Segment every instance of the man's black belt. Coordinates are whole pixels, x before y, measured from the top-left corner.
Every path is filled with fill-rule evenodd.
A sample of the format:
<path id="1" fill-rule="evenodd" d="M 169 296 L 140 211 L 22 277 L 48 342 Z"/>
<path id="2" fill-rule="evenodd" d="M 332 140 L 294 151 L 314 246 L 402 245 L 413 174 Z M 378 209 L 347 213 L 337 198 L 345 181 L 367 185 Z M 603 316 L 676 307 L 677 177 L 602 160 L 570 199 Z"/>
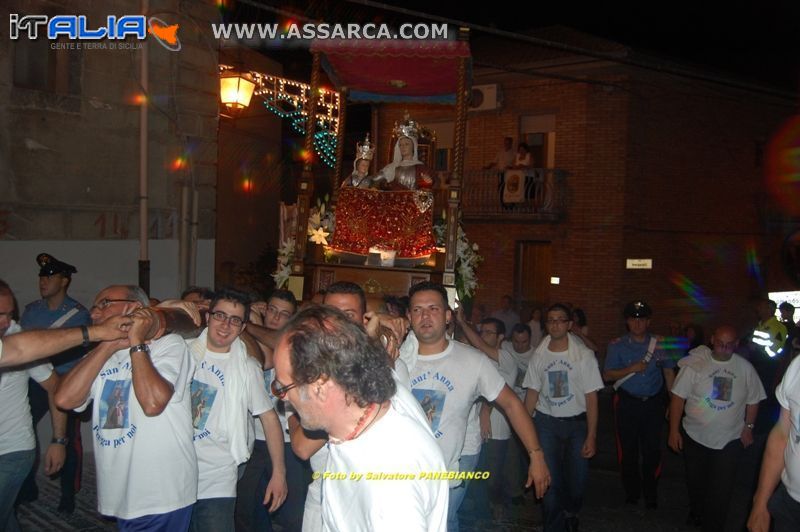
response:
<path id="1" fill-rule="evenodd" d="M 537 411 L 537 415 L 540 414 L 544 415 L 556 420 L 561 421 L 569 421 L 582 420 L 586 419 L 586 412 L 581 413 L 573 416 L 554 416 L 542 413 Z"/>
<path id="2" fill-rule="evenodd" d="M 632 394 L 621 388 L 618 391 L 622 396 L 636 400 L 644 402 L 649 400 L 657 396 L 658 394 L 648 396 L 644 396 Z"/>

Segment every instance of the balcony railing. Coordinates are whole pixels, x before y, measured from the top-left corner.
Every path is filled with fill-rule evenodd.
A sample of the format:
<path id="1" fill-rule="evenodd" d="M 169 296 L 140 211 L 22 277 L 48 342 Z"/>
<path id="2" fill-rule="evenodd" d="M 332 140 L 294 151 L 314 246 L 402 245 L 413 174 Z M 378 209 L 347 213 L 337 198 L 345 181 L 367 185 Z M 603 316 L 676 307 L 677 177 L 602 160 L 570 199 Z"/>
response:
<path id="1" fill-rule="evenodd" d="M 481 219 L 486 218 L 516 219 L 530 221 L 557 221 L 565 214 L 566 192 L 566 172 L 562 170 L 537 168 L 525 171 L 524 195 L 519 202 L 504 203 L 501 173 L 496 170 L 469 170 L 465 172 L 462 187 L 462 213 L 465 218 Z"/>

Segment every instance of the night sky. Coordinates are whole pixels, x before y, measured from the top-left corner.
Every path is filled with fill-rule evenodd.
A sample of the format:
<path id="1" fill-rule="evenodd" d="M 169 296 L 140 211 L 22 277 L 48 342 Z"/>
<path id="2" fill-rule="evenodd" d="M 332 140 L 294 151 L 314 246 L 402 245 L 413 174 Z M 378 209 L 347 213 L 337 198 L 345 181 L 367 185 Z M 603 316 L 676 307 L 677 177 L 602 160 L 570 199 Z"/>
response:
<path id="1" fill-rule="evenodd" d="M 450 2 L 409 0 L 402 2 L 390 0 L 384 4 L 397 6 L 403 9 L 510 31 L 523 32 L 553 25 L 563 25 L 624 44 L 641 53 L 651 53 L 660 58 L 677 60 L 722 73 L 729 73 L 746 81 L 758 81 L 795 93 L 798 88 L 800 77 L 800 3 L 796 0 L 731 0 L 724 2 L 711 0 L 636 2 L 621 0 L 606 4 L 568 1 L 552 2 L 505 2 L 491 1 L 465 8 L 466 2 Z M 411 15 L 397 13 L 342 0 L 248 0 L 321 21 L 346 23 L 384 22 L 397 24 L 416 20 Z M 285 17 L 238 2 L 226 16 L 229 21 L 286 21 Z"/>

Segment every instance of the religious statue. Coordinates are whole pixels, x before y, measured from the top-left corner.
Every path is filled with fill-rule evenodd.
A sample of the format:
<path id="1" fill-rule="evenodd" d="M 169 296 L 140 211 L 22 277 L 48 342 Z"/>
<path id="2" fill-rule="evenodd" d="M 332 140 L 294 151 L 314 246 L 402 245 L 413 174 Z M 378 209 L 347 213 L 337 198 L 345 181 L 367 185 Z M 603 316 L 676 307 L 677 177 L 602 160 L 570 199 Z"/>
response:
<path id="1" fill-rule="evenodd" d="M 329 250 L 348 260 L 363 262 L 372 249 L 379 249 L 408 264 L 418 264 L 425 261 L 437 249 L 433 233 L 433 194 L 431 190 L 434 183 L 431 172 L 419 158 L 418 143 L 421 128 L 407 117 L 404 123 L 399 125 L 395 124 L 394 133 L 398 140 L 394 145 L 394 159 L 374 177 L 367 176 L 369 162 L 375 154 L 368 140 L 358 144 L 354 172 L 345 179 L 337 197 L 335 227 L 329 246 Z"/>
<path id="2" fill-rule="evenodd" d="M 354 163 L 354 169 L 350 176 L 345 179 L 342 184 L 342 188 L 348 187 L 352 187 L 365 189 L 374 188 L 373 178 L 368 175 L 370 163 L 374 155 L 375 150 L 370 143 L 369 134 L 367 134 L 363 143 L 357 143 L 357 148 Z"/>
<path id="3" fill-rule="evenodd" d="M 418 124 L 406 116 L 405 121 L 399 125 L 395 123 L 394 133 L 397 138 L 392 161 L 383 168 L 375 178 L 374 182 L 384 182 L 388 190 L 406 190 L 429 189 L 433 187 L 433 174 L 427 166 L 419 160 L 418 151 Z"/>

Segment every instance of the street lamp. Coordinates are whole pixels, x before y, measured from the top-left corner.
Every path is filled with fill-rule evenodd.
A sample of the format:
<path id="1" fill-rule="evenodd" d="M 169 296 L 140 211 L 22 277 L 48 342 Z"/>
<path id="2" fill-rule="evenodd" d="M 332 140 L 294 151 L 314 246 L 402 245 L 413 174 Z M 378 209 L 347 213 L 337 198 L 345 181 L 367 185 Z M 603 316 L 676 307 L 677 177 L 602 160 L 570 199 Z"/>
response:
<path id="1" fill-rule="evenodd" d="M 231 70 L 223 72 L 220 76 L 220 98 L 222 103 L 233 113 L 238 112 L 248 107 L 256 85 L 249 73 L 238 73 Z"/>

